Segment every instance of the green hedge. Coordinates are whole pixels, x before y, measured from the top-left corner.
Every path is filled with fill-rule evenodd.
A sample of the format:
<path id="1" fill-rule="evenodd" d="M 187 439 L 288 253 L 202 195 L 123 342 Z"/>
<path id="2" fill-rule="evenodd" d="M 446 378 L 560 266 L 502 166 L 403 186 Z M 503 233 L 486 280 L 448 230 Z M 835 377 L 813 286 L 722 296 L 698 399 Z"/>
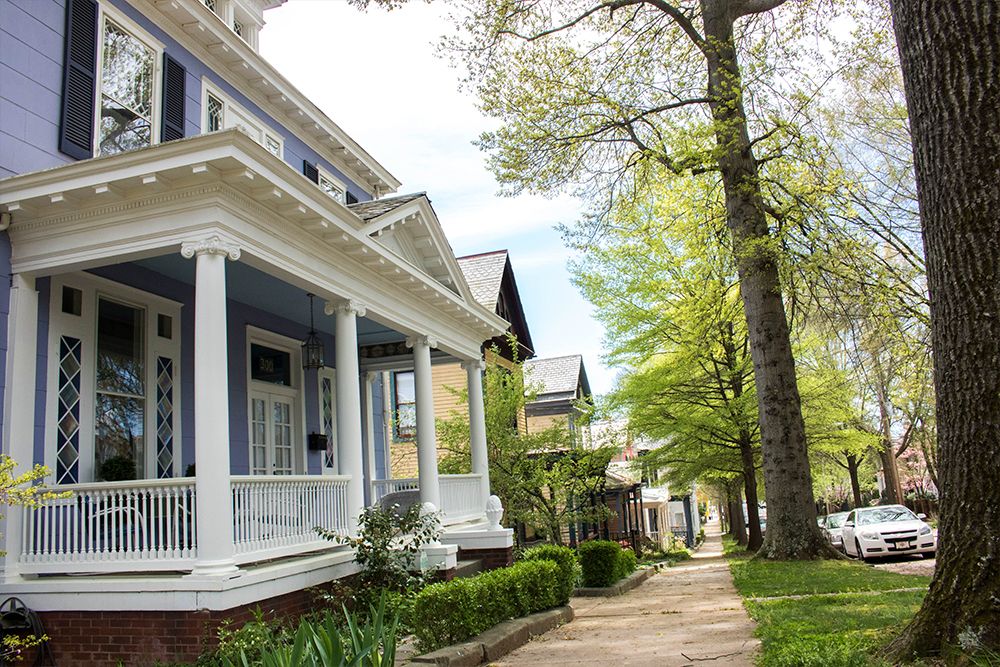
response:
<path id="1" fill-rule="evenodd" d="M 582 570 L 583 586 L 601 588 L 610 586 L 620 579 L 630 574 L 636 569 L 637 560 L 633 551 L 624 549 L 616 542 L 604 540 L 593 540 L 581 544 L 578 548 L 579 558 Z"/>
<path id="2" fill-rule="evenodd" d="M 466 640 L 504 621 L 557 606 L 559 599 L 559 568 L 550 560 L 521 561 L 510 567 L 488 571 L 473 577 L 431 584 L 415 597 L 411 620 L 420 650 L 425 652 Z"/>
<path id="3" fill-rule="evenodd" d="M 580 567 L 576 555 L 572 549 L 564 546 L 550 545 L 542 545 L 529 549 L 523 553 L 522 561 L 529 561 L 544 560 L 554 562 L 558 568 L 559 574 L 558 597 L 557 604 L 562 605 L 567 603 L 577 583 L 580 572 Z"/>

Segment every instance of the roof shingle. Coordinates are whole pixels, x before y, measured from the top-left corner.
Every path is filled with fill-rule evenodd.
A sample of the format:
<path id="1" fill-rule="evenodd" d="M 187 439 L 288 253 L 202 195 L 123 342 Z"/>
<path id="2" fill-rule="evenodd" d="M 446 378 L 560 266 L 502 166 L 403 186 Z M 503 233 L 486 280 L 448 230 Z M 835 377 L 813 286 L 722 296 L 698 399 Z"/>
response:
<path id="1" fill-rule="evenodd" d="M 526 360 L 523 365 L 526 384 L 538 387 L 538 397 L 540 401 L 553 394 L 560 394 L 575 393 L 580 382 L 583 365 L 582 355 L 572 355 L 561 357 Z"/>
<path id="2" fill-rule="evenodd" d="M 426 192 L 419 192 L 391 197 L 387 197 L 348 205 L 348 208 L 366 222 L 379 217 L 413 200 L 426 196 Z"/>
<path id="3" fill-rule="evenodd" d="M 492 252 L 458 258 L 458 263 L 465 277 L 473 296 L 476 301 L 491 311 L 495 312 L 508 255 L 506 249 Z"/>

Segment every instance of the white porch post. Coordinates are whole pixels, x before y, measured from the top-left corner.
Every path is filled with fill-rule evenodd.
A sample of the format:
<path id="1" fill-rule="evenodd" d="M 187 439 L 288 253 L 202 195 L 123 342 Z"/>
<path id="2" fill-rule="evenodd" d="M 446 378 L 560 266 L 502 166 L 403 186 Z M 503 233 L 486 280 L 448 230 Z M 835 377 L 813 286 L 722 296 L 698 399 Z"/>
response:
<path id="1" fill-rule="evenodd" d="M 341 472 L 351 476 L 347 491 L 347 506 L 350 535 L 357 535 L 358 517 L 364 507 L 364 484 L 361 397 L 357 331 L 357 317 L 365 314 L 366 308 L 356 301 L 347 300 L 325 305 L 325 314 L 336 314 L 335 341 L 337 431 L 338 450 Z"/>
<path id="2" fill-rule="evenodd" d="M 33 465 L 35 400 L 37 349 L 38 299 L 34 278 L 19 273 L 11 276 L 10 305 L 8 328 L 8 358 L 4 412 L 3 451 L 17 463 L 14 475 L 31 469 Z M 20 575 L 19 559 L 22 551 L 24 522 L 21 507 L 9 507 L 4 510 L 6 517 L 3 529 L 4 547 L 7 553 L 4 559 L 3 580 L 9 582 L 17 580 Z"/>
<path id="3" fill-rule="evenodd" d="M 408 337 L 405 344 L 413 349 L 416 411 L 416 421 L 420 499 L 421 503 L 431 503 L 437 511 L 441 509 L 436 442 L 436 434 L 430 349 L 437 346 L 437 341 L 427 336 Z"/>
<path id="4" fill-rule="evenodd" d="M 461 362 L 467 373 L 468 398 L 470 429 L 471 468 L 473 473 L 482 475 L 481 490 L 481 505 L 484 509 L 490 494 L 489 464 L 488 457 L 484 405 L 482 374 L 486 364 L 480 359 Z"/>
<path id="5" fill-rule="evenodd" d="M 228 337 L 226 307 L 226 258 L 236 261 L 240 256 L 240 249 L 216 236 L 204 240 L 182 244 L 181 255 L 186 258 L 196 257 L 194 371 L 194 387 L 196 466 L 197 557 L 192 575 L 230 575 L 239 571 L 234 563 L 233 516 L 230 457 L 228 374 Z"/>

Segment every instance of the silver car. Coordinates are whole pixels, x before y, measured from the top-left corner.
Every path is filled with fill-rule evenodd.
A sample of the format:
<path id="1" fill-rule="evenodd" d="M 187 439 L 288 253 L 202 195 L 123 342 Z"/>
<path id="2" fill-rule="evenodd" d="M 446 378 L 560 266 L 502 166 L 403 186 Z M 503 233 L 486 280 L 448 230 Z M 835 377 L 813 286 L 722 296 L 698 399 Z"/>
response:
<path id="1" fill-rule="evenodd" d="M 848 512 L 839 512 L 823 516 L 820 525 L 833 546 L 839 550 L 844 551 L 843 538 L 842 531 L 845 520 L 850 513 Z"/>

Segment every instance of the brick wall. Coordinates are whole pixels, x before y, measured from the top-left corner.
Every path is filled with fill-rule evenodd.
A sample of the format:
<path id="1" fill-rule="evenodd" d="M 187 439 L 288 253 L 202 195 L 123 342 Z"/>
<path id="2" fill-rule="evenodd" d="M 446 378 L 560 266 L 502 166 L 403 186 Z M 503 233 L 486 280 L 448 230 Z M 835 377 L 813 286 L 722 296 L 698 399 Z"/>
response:
<path id="1" fill-rule="evenodd" d="M 115 665 L 120 661 L 125 665 L 143 666 L 161 663 L 192 662 L 209 647 L 215 644 L 217 627 L 228 618 L 237 627 L 252 619 L 254 610 L 258 607 L 272 618 L 289 618 L 293 621 L 306 612 L 317 607 L 315 590 L 303 590 L 223 611 L 53 611 L 39 613 L 57 665 L 71 665 L 81 667 Z M 24 664 L 32 664 L 34 656 L 28 656 Z"/>
<path id="2" fill-rule="evenodd" d="M 487 570 L 496 569 L 509 566 L 513 564 L 513 547 L 505 548 L 483 549 L 458 549 L 458 560 L 482 560 L 482 570 Z"/>

